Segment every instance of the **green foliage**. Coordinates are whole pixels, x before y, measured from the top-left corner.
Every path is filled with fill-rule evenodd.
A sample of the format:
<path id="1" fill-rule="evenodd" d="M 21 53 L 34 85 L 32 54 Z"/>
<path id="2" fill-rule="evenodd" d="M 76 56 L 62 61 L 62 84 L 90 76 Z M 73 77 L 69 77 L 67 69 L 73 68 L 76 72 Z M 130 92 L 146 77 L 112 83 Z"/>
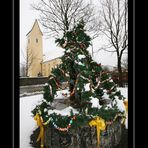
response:
<path id="1" fill-rule="evenodd" d="M 36 106 L 37 107 L 33 109 L 32 112 L 35 117 L 36 113 L 39 113 L 40 110 L 41 116 L 42 116 L 44 121 L 47 121 L 48 119 L 48 112 L 47 112 L 49 108 L 50 110 L 50 108 L 49 104 L 48 106 L 46 102 L 42 102 L 41 104 Z M 47 111 L 45 111 L 46 108 Z"/>
<path id="2" fill-rule="evenodd" d="M 99 97 L 103 96 L 104 92 L 103 93 L 103 89 L 97 88 L 95 91 L 95 97 Z"/>
<path id="3" fill-rule="evenodd" d="M 48 102 L 53 102 L 54 97 L 53 99 L 54 96 L 50 93 L 52 93 L 52 88 L 49 87 L 49 85 L 47 85 L 43 87 L 44 94 L 43 95 L 44 99 Z"/>
<path id="4" fill-rule="evenodd" d="M 105 105 L 104 107 L 99 108 L 101 109 L 95 108 L 90 108 L 88 111 L 88 113 L 94 116 L 98 116 L 102 118 L 106 121 L 108 121 L 113 120 L 117 113 L 122 113 L 116 108 L 118 107 L 106 109 Z"/>
<path id="5" fill-rule="evenodd" d="M 109 82 L 107 81 L 102 84 L 102 85 L 104 88 L 105 89 L 109 90 L 114 86 L 114 82 Z"/>
<path id="6" fill-rule="evenodd" d="M 44 86 L 44 98 L 46 101 L 37 106 L 32 112 L 34 115 L 39 110 L 41 110 L 42 116 L 46 122 L 48 117 L 52 117 L 54 122 L 57 126 L 65 128 L 73 116 L 73 111 L 70 116 L 64 116 L 58 115 L 54 113 L 50 115 L 43 109 L 50 109 L 46 102 L 53 102 L 54 97 L 61 84 L 62 81 L 69 81 L 69 89 L 71 94 L 73 90 L 75 95 L 70 96 L 71 105 L 76 104 L 79 111 L 79 115 L 78 113 L 76 119 L 72 125 L 73 129 L 79 127 L 83 125 L 87 125 L 90 120 L 95 116 L 99 116 L 106 120 L 112 120 L 119 111 L 116 106 L 111 105 L 111 108 L 107 108 L 106 104 L 103 104 L 101 108 L 92 108 L 90 104 L 91 104 L 91 97 L 97 98 L 100 102 L 104 98 L 102 97 L 106 92 L 112 102 L 117 96 L 120 99 L 124 99 L 119 90 L 117 91 L 115 83 L 111 81 L 111 76 L 103 70 L 102 66 L 93 60 L 89 53 L 87 49 L 91 43 L 90 44 L 91 39 L 85 32 L 84 27 L 85 25 L 83 21 L 81 21 L 70 31 L 65 32 L 62 38 L 56 40 L 55 42 L 63 48 L 65 49 L 64 55 L 61 57 L 62 63 L 55 68 L 53 68 L 50 77 L 49 75 L 48 85 Z M 91 88 L 87 88 L 90 90 L 86 90 L 85 86 L 91 83 Z M 88 110 L 88 114 L 84 113 L 87 108 Z"/>
<path id="7" fill-rule="evenodd" d="M 63 39 L 57 39 L 56 38 L 55 43 L 57 43 L 61 46 L 64 44 L 65 40 Z"/>
<path id="8" fill-rule="evenodd" d="M 89 97 L 91 97 L 93 93 L 90 91 L 84 91 L 86 92 L 82 92 L 81 95 L 82 102 L 89 101 L 92 99 Z"/>
<path id="9" fill-rule="evenodd" d="M 101 81 L 102 81 L 106 80 L 110 78 L 110 75 L 104 72 L 101 76 Z"/>
<path id="10" fill-rule="evenodd" d="M 52 114 L 48 117 L 52 117 L 53 121 L 58 127 L 62 128 L 66 128 L 70 120 L 70 118 L 71 117 L 58 115 L 55 113 Z"/>
<path id="11" fill-rule="evenodd" d="M 72 123 L 72 128 L 80 128 L 80 127 L 88 125 L 88 124 L 91 119 L 91 117 L 84 114 L 79 114 L 76 119 L 76 121 L 75 119 L 73 125 Z"/>

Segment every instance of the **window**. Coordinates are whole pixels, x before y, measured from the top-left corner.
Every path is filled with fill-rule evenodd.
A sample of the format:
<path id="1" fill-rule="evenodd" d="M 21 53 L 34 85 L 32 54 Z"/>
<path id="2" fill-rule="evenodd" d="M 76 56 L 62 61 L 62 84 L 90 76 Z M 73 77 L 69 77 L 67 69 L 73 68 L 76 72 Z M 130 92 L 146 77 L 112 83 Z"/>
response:
<path id="1" fill-rule="evenodd" d="M 38 43 L 38 39 L 36 37 L 36 43 Z"/>
<path id="2" fill-rule="evenodd" d="M 28 39 L 28 43 L 30 43 L 30 39 Z"/>

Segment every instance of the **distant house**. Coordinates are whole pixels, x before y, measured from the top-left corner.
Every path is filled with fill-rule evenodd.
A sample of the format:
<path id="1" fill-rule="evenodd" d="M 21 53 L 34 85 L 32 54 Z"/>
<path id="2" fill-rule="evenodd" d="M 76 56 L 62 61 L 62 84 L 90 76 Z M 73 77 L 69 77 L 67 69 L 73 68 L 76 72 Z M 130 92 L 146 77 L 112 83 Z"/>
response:
<path id="1" fill-rule="evenodd" d="M 61 63 L 61 60 L 58 58 L 57 58 L 50 60 L 44 61 L 43 58 L 43 38 L 42 40 L 43 33 L 42 33 L 37 20 L 36 19 L 32 28 L 27 34 L 26 37 L 27 35 L 27 63 L 26 68 L 28 78 L 29 77 L 47 76 L 49 76 L 50 75 L 52 68 Z"/>
<path id="2" fill-rule="evenodd" d="M 110 67 L 109 71 L 106 72 L 110 73 L 112 78 L 114 82 L 118 84 L 119 82 L 119 75 L 117 67 L 113 67 L 112 70 Z M 123 67 L 122 72 L 122 78 L 123 84 L 126 84 L 127 86 L 128 82 L 128 69 L 124 69 Z"/>
<path id="3" fill-rule="evenodd" d="M 119 82 L 119 76 L 117 67 L 109 65 L 102 65 L 103 70 L 111 75 L 112 78 L 115 83 L 118 84 Z M 123 85 L 127 85 L 128 83 L 128 69 L 122 68 L 122 77 Z"/>

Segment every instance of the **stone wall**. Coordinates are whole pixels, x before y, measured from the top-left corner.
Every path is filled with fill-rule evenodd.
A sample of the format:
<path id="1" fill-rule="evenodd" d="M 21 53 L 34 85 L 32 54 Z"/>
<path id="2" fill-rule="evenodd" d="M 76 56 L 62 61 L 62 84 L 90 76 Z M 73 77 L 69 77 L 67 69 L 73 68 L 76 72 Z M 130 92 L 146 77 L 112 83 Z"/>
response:
<path id="1" fill-rule="evenodd" d="M 48 77 L 20 77 L 20 82 L 19 80 L 20 86 L 34 85 L 38 85 L 47 83 L 48 79 Z"/>
<path id="2" fill-rule="evenodd" d="M 45 148 L 98 148 L 97 142 L 97 137 L 96 128 L 94 127 L 87 126 L 80 128 L 71 130 L 68 132 L 63 132 L 61 133 L 54 128 L 49 126 L 46 126 L 45 129 L 45 137 L 44 141 L 45 145 Z M 111 125 L 108 125 L 107 128 L 105 132 L 101 132 L 100 142 L 100 146 L 99 148 L 114 148 L 120 145 L 120 143 L 122 135 L 124 128 L 119 122 L 115 122 Z M 33 132 L 35 133 L 31 136 L 31 145 L 36 148 L 40 147 L 39 146 L 39 143 L 36 143 L 35 140 L 37 137 L 37 135 L 39 134 L 39 129 L 36 130 L 38 130 L 38 134 L 37 132 Z M 121 148 L 128 148 L 127 147 L 127 143 L 124 143 L 124 147 L 122 145 Z M 126 140 L 127 142 L 127 137 L 124 137 Z M 36 138 L 35 136 L 36 134 Z"/>
<path id="3" fill-rule="evenodd" d="M 30 94 L 32 93 L 33 94 L 38 92 L 39 94 L 39 92 L 42 93 L 43 91 L 43 86 L 45 85 L 28 85 L 26 86 L 20 86 L 20 89 L 19 94 L 22 95 L 23 95 L 27 94 L 25 95 Z"/>
<path id="4" fill-rule="evenodd" d="M 49 127 L 48 126 L 45 130 L 45 144 L 47 148 L 85 148 L 97 148 L 97 137 L 96 128 L 94 127 L 85 126 L 76 130 L 72 130 L 67 133 L 67 132 L 60 135 L 58 131 Z M 112 148 L 119 144 L 121 136 L 121 124 L 120 124 L 116 122 L 115 123 L 107 127 L 107 132 L 102 132 L 101 135 L 100 148 Z"/>

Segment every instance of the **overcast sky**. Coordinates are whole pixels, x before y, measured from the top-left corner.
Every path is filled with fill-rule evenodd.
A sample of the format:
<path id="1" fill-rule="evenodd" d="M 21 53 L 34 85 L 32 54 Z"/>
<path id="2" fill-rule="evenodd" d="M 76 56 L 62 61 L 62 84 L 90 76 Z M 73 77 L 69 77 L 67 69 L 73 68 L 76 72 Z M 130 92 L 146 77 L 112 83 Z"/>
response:
<path id="1" fill-rule="evenodd" d="M 35 20 L 35 19 L 39 19 L 39 15 L 37 11 L 33 10 L 30 5 L 31 4 L 34 2 L 40 1 L 38 0 L 20 0 L 20 63 L 23 63 L 24 59 L 24 54 L 26 51 L 26 43 L 27 39 L 26 35 L 31 29 Z M 46 39 L 46 36 L 43 36 L 43 54 L 45 54 L 45 58 L 49 59 L 53 59 L 53 58 L 61 56 L 63 52 L 63 49 L 60 48 L 56 46 L 56 45 L 54 42 L 54 38 Z M 109 65 L 116 66 L 116 54 L 113 54 L 103 51 L 100 52 L 95 54 L 94 55 L 93 59 L 99 63 L 100 63 L 103 65 Z M 95 52 L 99 47 L 100 47 L 103 42 L 101 39 L 102 38 L 98 38 L 93 41 L 93 48 Z M 43 33 L 43 28 L 40 23 L 40 26 Z M 91 51 L 91 47 L 89 47 L 89 51 Z"/>

